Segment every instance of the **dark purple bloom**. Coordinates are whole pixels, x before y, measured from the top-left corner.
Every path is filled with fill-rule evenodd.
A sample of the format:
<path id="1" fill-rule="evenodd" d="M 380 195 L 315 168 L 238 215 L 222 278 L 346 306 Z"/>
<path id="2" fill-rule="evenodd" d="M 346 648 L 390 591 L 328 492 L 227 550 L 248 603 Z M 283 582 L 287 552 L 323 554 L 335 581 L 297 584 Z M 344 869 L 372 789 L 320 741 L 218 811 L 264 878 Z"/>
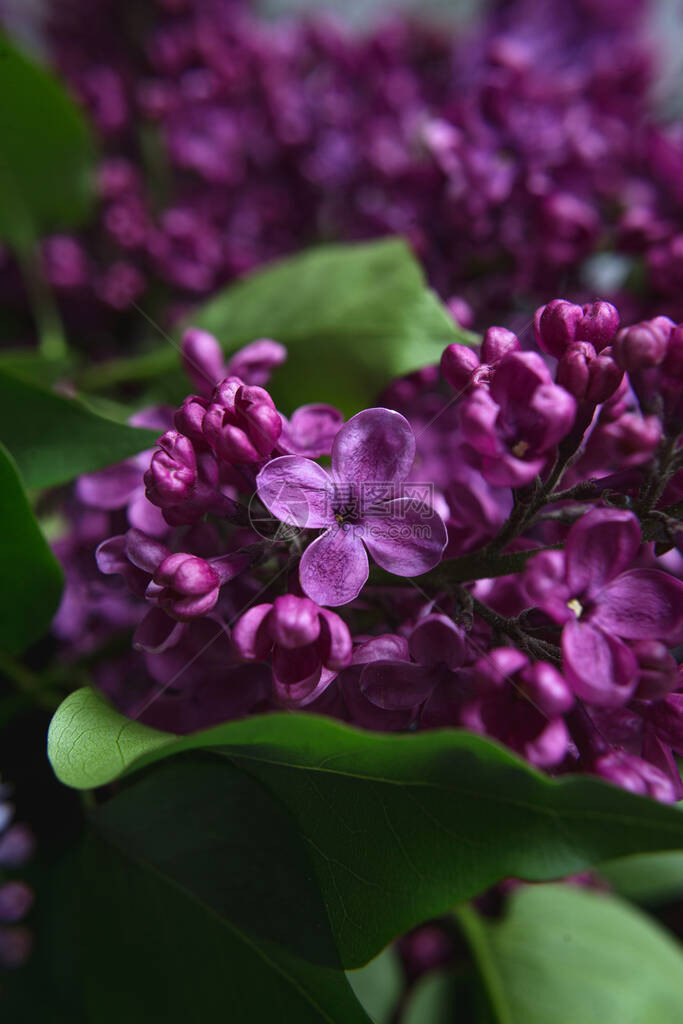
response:
<path id="1" fill-rule="evenodd" d="M 496 738 L 540 767 L 549 767 L 562 761 L 567 753 L 570 736 L 562 716 L 572 707 L 574 700 L 571 690 L 560 673 L 550 664 L 543 662 L 531 663 L 523 653 L 513 648 L 506 647 L 493 650 L 478 660 L 474 667 L 478 694 L 467 702 L 461 711 L 461 721 L 467 728 Z"/>
<path id="2" fill-rule="evenodd" d="M 265 661 L 271 655 L 275 695 L 282 704 L 293 707 L 303 707 L 319 697 L 351 659 L 352 642 L 347 626 L 338 615 L 318 606 L 311 600 L 290 594 L 276 598 L 274 603 L 258 605 L 244 613 L 233 628 L 233 642 L 239 654 L 247 660 Z"/>
<path id="3" fill-rule="evenodd" d="M 460 410 L 461 431 L 464 439 L 477 455 L 481 470 L 486 479 L 493 484 L 519 486 L 530 482 L 542 470 L 551 451 L 567 435 L 573 424 L 576 410 L 576 401 L 565 389 L 554 384 L 546 365 L 538 354 L 531 352 L 511 352 L 503 357 L 495 369 L 490 387 L 477 387 L 466 396 Z"/>
<path id="4" fill-rule="evenodd" d="M 239 464 L 260 463 L 272 452 L 282 430 L 281 419 L 269 394 L 261 387 L 244 385 L 238 377 L 227 377 L 217 386 L 203 420 L 202 428 L 204 437 L 214 450 L 218 458 L 229 463 Z"/>
<path id="5" fill-rule="evenodd" d="M 632 513 L 615 509 L 599 508 L 588 513 L 569 530 L 564 551 L 543 552 L 529 561 L 525 575 L 525 586 L 530 600 L 563 627 L 562 644 L 565 677 L 577 695 L 598 705 L 619 705 L 628 700 L 637 684 L 638 664 L 634 653 L 624 640 L 665 640 L 676 632 L 683 619 L 683 584 L 672 576 L 657 569 L 629 569 L 641 547 L 639 522 Z"/>
<path id="6" fill-rule="evenodd" d="M 439 562 L 448 537 L 442 519 L 429 506 L 408 496 L 404 483 L 412 467 L 416 445 L 411 427 L 402 415 L 380 408 L 366 410 L 351 418 L 338 432 L 333 443 L 330 474 L 313 461 L 296 456 L 284 456 L 273 460 L 260 471 L 257 480 L 259 497 L 274 516 L 287 524 L 303 527 L 324 528 L 324 532 L 305 549 L 298 572 L 304 592 L 319 604 L 336 606 L 347 603 L 358 595 L 369 575 L 366 547 L 381 567 L 399 576 L 416 576 L 427 571 Z"/>
<path id="7" fill-rule="evenodd" d="M 206 560 L 188 553 L 172 553 L 167 546 L 137 530 L 131 528 L 126 535 L 111 538 L 100 545 L 96 553 L 98 566 L 103 574 L 121 574 L 135 594 L 144 598 L 154 606 L 138 626 L 134 639 L 134 647 L 151 652 L 160 652 L 177 643 L 183 633 L 183 624 L 211 612 L 217 603 L 221 586 L 231 580 L 250 565 L 251 555 L 240 551 Z"/>

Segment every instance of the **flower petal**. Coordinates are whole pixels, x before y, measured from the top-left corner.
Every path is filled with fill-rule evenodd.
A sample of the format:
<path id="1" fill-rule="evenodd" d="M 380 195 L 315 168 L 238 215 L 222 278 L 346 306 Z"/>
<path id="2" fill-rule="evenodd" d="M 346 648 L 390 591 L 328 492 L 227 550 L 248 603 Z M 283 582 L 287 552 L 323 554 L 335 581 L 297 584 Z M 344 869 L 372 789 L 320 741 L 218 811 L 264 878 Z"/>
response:
<path id="1" fill-rule="evenodd" d="M 360 681 L 361 691 L 369 701 L 378 707 L 388 710 L 408 710 L 418 706 L 429 697 L 442 674 L 437 670 L 403 661 L 377 661 L 368 664 L 362 669 Z"/>
<path id="2" fill-rule="evenodd" d="M 570 530 L 565 548 L 567 571 L 566 578 L 571 594 L 590 599 L 608 582 L 628 567 L 637 553 L 640 543 L 640 528 L 634 514 L 624 510 L 602 508 L 592 510 L 580 519 Z"/>
<path id="3" fill-rule="evenodd" d="M 679 627 L 683 619 L 683 583 L 667 573 L 657 569 L 635 569 L 621 574 L 600 591 L 595 611 L 591 615 L 591 622 L 598 624 L 605 630 L 625 639 L 665 639 Z"/>
<path id="4" fill-rule="evenodd" d="M 410 653 L 415 661 L 424 666 L 446 663 L 451 670 L 464 664 L 467 646 L 465 631 L 446 616 L 439 614 L 430 614 L 418 622 L 409 637 Z"/>
<path id="5" fill-rule="evenodd" d="M 178 622 L 168 616 L 159 608 L 154 607 L 146 615 L 138 626 L 133 637 L 133 645 L 134 649 L 153 654 L 163 652 L 177 644 L 186 628 L 185 623 Z"/>
<path id="6" fill-rule="evenodd" d="M 348 603 L 359 594 L 369 575 L 368 559 L 362 540 L 351 530 L 335 527 L 327 530 L 307 547 L 300 561 L 299 575 L 302 588 L 307 596 L 320 605 L 337 606 Z"/>
<path id="7" fill-rule="evenodd" d="M 264 603 L 250 608 L 242 615 L 233 628 L 232 635 L 233 644 L 241 657 L 250 660 L 266 660 L 272 646 L 272 640 L 266 619 L 272 608 L 272 604 Z"/>
<path id="8" fill-rule="evenodd" d="M 352 648 L 352 641 L 347 625 L 338 615 L 325 609 L 320 609 L 320 646 L 322 659 L 325 666 L 337 671 L 347 666 L 351 662 Z"/>
<path id="9" fill-rule="evenodd" d="M 376 562 L 387 571 L 399 576 L 410 577 L 423 574 L 440 562 L 447 540 L 447 531 L 442 519 L 434 510 L 425 505 L 416 505 L 409 499 L 397 499 L 386 504 L 386 515 L 369 515 L 362 526 L 363 539 Z"/>
<path id="10" fill-rule="evenodd" d="M 275 517 L 290 525 L 313 528 L 327 526 L 334 522 L 332 484 L 326 471 L 313 461 L 299 456 L 283 456 L 270 461 L 259 473 L 256 481 L 259 498 Z"/>
<path id="11" fill-rule="evenodd" d="M 332 448 L 331 462 L 334 475 L 341 481 L 382 483 L 399 482 L 407 477 L 412 467 L 415 455 L 415 438 L 409 422 L 400 413 L 383 408 L 371 408 L 358 413 L 345 423 L 336 435 Z"/>
<path id="12" fill-rule="evenodd" d="M 637 681 L 637 662 L 632 651 L 618 639 L 611 636 L 587 622 L 570 621 L 563 629 L 562 643 L 564 676 L 576 695 L 595 704 L 613 707 L 624 704 L 631 696 Z"/>

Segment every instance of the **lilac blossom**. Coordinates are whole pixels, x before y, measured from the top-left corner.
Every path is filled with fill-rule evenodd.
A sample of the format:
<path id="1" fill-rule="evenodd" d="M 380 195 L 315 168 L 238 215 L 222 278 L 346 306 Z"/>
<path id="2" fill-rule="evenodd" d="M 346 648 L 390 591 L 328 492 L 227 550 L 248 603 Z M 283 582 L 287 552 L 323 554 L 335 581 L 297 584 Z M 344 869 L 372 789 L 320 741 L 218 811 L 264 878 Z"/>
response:
<path id="1" fill-rule="evenodd" d="M 553 383 L 550 372 L 538 354 L 514 352 L 505 355 L 496 367 L 489 387 L 477 386 L 466 397 L 461 407 L 461 428 L 463 437 L 474 453 L 483 475 L 491 484 L 519 486 L 528 483 L 541 472 L 551 452 L 571 430 L 576 410 L 576 400 L 563 388 Z"/>
<path id="2" fill-rule="evenodd" d="M 380 567 L 402 576 L 421 575 L 439 562 L 446 543 L 446 531 L 440 516 L 428 506 L 409 497 L 402 486 L 412 468 L 416 444 L 409 424 L 400 414 L 379 408 L 358 413 L 341 428 L 333 441 L 330 474 L 313 461 L 296 456 L 283 456 L 273 460 L 260 471 L 257 481 L 258 496 L 275 517 L 291 525 L 310 528 L 324 528 L 324 532 L 306 548 L 300 564 L 300 578 L 304 593 L 321 605 L 345 605 L 359 594 L 369 575 L 366 547 Z"/>
<path id="3" fill-rule="evenodd" d="M 638 520 L 631 512 L 599 507 L 588 513 L 569 530 L 564 552 L 549 551 L 534 557 L 527 566 L 525 584 L 530 600 L 563 627 L 562 642 L 565 675 L 576 695 L 597 704 L 610 706 L 622 704 L 631 696 L 637 683 L 638 667 L 636 656 L 625 641 L 664 640 L 675 634 L 683 619 L 683 583 L 661 570 L 631 568 L 641 542 Z"/>
<path id="4" fill-rule="evenodd" d="M 235 625 L 233 632 L 233 641 L 239 654 L 247 660 L 263 661 L 271 654 L 275 696 L 283 705 L 291 707 L 304 707 L 320 696 L 350 660 L 352 643 L 348 628 L 338 615 L 318 606 L 307 598 L 289 594 L 276 598 L 272 604 L 256 605 L 245 612 Z"/>

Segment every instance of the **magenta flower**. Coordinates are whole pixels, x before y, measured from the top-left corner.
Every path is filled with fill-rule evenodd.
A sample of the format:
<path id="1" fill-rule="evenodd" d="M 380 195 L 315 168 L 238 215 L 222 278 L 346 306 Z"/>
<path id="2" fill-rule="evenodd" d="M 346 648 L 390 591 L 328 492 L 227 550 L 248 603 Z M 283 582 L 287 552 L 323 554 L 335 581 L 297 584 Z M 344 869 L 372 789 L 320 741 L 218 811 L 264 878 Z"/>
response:
<path id="1" fill-rule="evenodd" d="M 448 538 L 442 519 L 428 504 L 409 495 L 404 485 L 415 457 L 415 439 L 409 423 L 401 414 L 377 407 L 356 414 L 338 432 L 332 446 L 330 474 L 315 462 L 299 456 L 285 456 L 272 460 L 260 472 L 256 480 L 259 497 L 274 516 L 289 525 L 325 529 L 305 550 L 298 570 L 303 591 L 318 604 L 336 606 L 348 603 L 357 596 L 370 575 L 366 548 L 381 567 L 396 575 L 410 577 L 425 573 L 439 562 Z"/>
<path id="2" fill-rule="evenodd" d="M 574 698 L 569 687 L 559 672 L 550 664 L 543 662 L 530 663 L 526 655 L 512 647 L 496 648 L 477 661 L 474 667 L 477 695 L 466 703 L 461 712 L 461 723 L 473 731 L 495 737 L 539 767 L 549 767 L 562 761 L 568 750 L 569 735 L 563 716 L 573 705 Z"/>
<path id="3" fill-rule="evenodd" d="M 172 553 L 166 545 L 136 529 L 131 529 L 125 535 L 113 537 L 101 544 L 96 551 L 97 564 L 102 574 L 121 574 L 133 592 L 149 601 L 153 606 L 140 623 L 134 637 L 134 646 L 138 649 L 158 653 L 177 643 L 184 630 L 184 624 L 209 614 L 217 604 L 221 586 L 232 579 L 249 566 L 251 558 L 247 552 L 235 552 L 206 560 L 191 554 L 182 552 Z"/>
<path id="4" fill-rule="evenodd" d="M 467 659 L 468 647 L 464 630 L 442 614 L 428 614 L 417 623 L 407 638 L 392 634 L 385 634 L 365 640 L 354 648 L 351 664 L 339 677 L 344 700 L 351 721 L 366 728 L 385 731 L 401 730 L 409 727 L 437 687 L 455 678 L 455 672 Z"/>
<path id="5" fill-rule="evenodd" d="M 511 351 L 496 365 L 490 387 L 476 386 L 466 398 L 461 408 L 460 419 L 463 438 L 477 455 L 482 474 L 491 484 L 519 486 L 529 483 L 543 468 L 550 452 L 569 432 L 573 424 L 576 410 L 576 401 L 565 389 L 553 383 L 550 373 L 543 360 L 537 353 Z"/>
<path id="6" fill-rule="evenodd" d="M 336 676 L 337 672 L 348 664 L 351 658 L 352 643 L 348 628 L 338 615 L 318 606 L 309 599 L 289 594 L 276 598 L 273 604 L 263 604 L 250 608 L 237 622 L 233 631 L 233 642 L 239 654 L 247 660 L 264 661 L 271 655 L 275 693 L 281 703 L 291 707 L 305 706 L 322 694 Z"/>
<path id="7" fill-rule="evenodd" d="M 668 573 L 654 569 L 628 569 L 640 548 L 640 530 L 637 518 L 629 511 L 601 508 L 588 513 L 570 529 L 564 551 L 548 551 L 534 557 L 527 565 L 524 583 L 529 598 L 555 621 L 563 625 L 562 644 L 565 677 L 577 695 L 595 704 L 612 706 L 624 703 L 633 693 L 638 677 L 638 663 L 635 653 L 624 641 L 663 640 L 676 632 L 683 619 L 683 584 Z"/>

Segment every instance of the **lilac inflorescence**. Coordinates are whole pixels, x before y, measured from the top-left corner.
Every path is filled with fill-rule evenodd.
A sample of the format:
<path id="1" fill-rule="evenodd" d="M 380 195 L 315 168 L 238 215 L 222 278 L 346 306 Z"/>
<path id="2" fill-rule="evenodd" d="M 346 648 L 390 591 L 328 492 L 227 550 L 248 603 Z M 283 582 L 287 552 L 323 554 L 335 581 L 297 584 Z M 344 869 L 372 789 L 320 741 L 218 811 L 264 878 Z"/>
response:
<path id="1" fill-rule="evenodd" d="M 617 310 L 606 301 L 580 306 L 556 299 L 539 310 L 528 338 L 501 327 L 489 327 L 479 350 L 450 345 L 440 364 L 391 383 L 379 404 L 344 421 L 340 411 L 314 403 L 283 416 L 264 385 L 285 354 L 276 342 L 260 340 L 224 361 L 217 341 L 201 331 L 188 330 L 182 346 L 191 376 L 230 372 L 183 401 L 153 452 L 78 482 L 76 492 L 101 573 L 121 584 L 111 590 L 85 573 L 79 548 L 59 542 L 70 583 L 55 627 L 80 653 L 89 635 L 134 626 L 133 651 L 119 664 L 108 660 L 95 669 L 100 686 L 126 714 L 179 733 L 270 708 L 303 708 L 379 731 L 464 726 L 501 742 L 546 772 L 586 771 L 664 801 L 683 795 L 674 755 L 683 752 L 683 682 L 674 652 L 683 640 L 683 537 L 680 509 L 683 487 L 678 342 L 682 329 L 664 318 L 620 328 Z M 71 621 L 91 589 L 90 627 Z M 110 538 L 96 533 L 108 523 L 118 527 Z M 578 369 L 568 370 L 568 357 L 576 353 Z M 152 413 L 165 426 L 172 414 Z"/>

